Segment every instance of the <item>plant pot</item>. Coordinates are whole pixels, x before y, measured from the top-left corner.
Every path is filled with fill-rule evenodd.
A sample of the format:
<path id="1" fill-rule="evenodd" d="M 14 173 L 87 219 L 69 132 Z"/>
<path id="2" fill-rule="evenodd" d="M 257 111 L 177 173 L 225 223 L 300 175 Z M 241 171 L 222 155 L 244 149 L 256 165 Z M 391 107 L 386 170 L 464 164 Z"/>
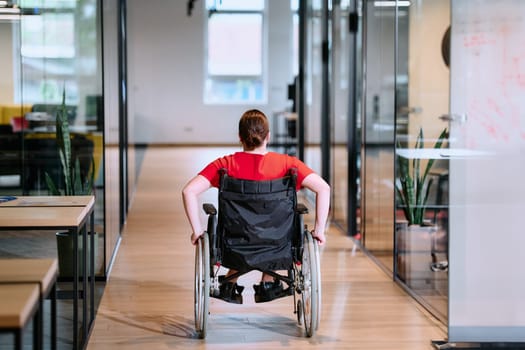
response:
<path id="1" fill-rule="evenodd" d="M 416 281 L 425 279 L 430 271 L 429 266 L 432 261 L 432 241 L 437 230 L 436 225 L 409 225 L 404 221 L 396 222 L 396 275 L 409 286 L 412 286 Z"/>
<path id="2" fill-rule="evenodd" d="M 59 268 L 59 276 L 73 278 L 73 260 L 74 250 L 73 243 L 74 243 L 72 235 L 66 231 L 56 233 L 58 262 Z M 83 252 L 83 237 L 81 233 L 77 238 L 78 240 L 78 274 L 80 278 L 82 276 L 83 266 L 82 256 Z M 96 232 L 94 233 L 95 261 L 96 261 L 98 242 L 98 236 Z M 87 250 L 88 257 L 88 275 L 91 274 L 89 261 L 90 249 Z M 91 233 L 89 233 L 87 238 L 88 240 L 88 248 L 90 244 Z"/>

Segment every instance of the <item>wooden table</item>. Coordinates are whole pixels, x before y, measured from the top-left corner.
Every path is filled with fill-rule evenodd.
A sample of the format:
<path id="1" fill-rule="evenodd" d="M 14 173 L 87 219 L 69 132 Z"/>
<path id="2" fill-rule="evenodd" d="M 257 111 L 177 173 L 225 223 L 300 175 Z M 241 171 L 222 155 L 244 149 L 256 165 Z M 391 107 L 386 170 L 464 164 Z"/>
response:
<path id="1" fill-rule="evenodd" d="M 23 332 L 31 319 L 36 319 L 34 316 L 38 309 L 39 302 L 39 287 L 36 282 L 31 284 L 10 284 L 0 285 L 0 330 L 3 332 L 13 332 L 15 335 L 15 349 L 19 350 L 23 350 Z M 37 346 L 35 334 L 37 327 L 35 322 L 33 332 L 33 347 Z"/>
<path id="2" fill-rule="evenodd" d="M 39 329 L 37 330 L 39 349 L 43 348 L 43 302 L 48 296 L 51 300 L 51 349 L 56 349 L 56 325 L 57 321 L 56 306 L 56 285 L 58 273 L 58 266 L 57 259 L 34 259 L 24 258 L 22 259 L 0 259 L 0 286 L 4 284 L 17 284 L 36 283 L 40 288 L 39 312 L 37 313 Z"/>
<path id="3" fill-rule="evenodd" d="M 87 223 L 90 222 L 90 231 L 94 233 L 94 208 L 95 200 L 94 196 L 21 196 L 11 201 L 0 203 L 0 230 L 7 231 L 32 230 L 67 230 L 75 237 L 82 235 L 83 247 L 87 247 Z M 79 343 L 78 328 L 79 277 L 78 268 L 78 260 L 79 248 L 78 239 L 73 239 L 73 342 L 74 348 L 83 348 L 87 339 L 88 329 L 91 329 L 94 318 L 94 292 L 95 280 L 94 273 L 95 269 L 94 240 L 94 235 L 90 234 L 90 249 L 82 249 L 82 284 L 83 288 L 82 323 L 82 338 Z M 90 318 L 88 324 L 87 315 L 87 290 L 88 274 L 87 251 L 90 251 L 89 261 L 90 265 L 90 291 Z"/>

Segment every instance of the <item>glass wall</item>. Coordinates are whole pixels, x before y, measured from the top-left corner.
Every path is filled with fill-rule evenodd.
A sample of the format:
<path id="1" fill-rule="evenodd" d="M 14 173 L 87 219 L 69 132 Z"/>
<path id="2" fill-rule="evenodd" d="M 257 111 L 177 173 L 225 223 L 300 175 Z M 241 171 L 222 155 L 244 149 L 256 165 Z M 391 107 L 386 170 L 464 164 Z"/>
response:
<path id="1" fill-rule="evenodd" d="M 490 343 L 486 347 L 503 342 L 506 348 L 522 348 L 525 343 L 525 319 L 524 308 L 525 280 L 522 273 L 523 257 L 522 252 L 525 241 L 523 226 L 523 214 L 525 210 L 525 187 L 521 182 L 525 168 L 524 156 L 525 152 L 525 71 L 523 43 L 525 36 L 525 2 L 518 0 L 504 0 L 499 2 L 455 0 L 451 2 L 450 45 L 450 110 L 441 117 L 446 120 L 450 133 L 448 149 L 442 152 L 449 160 L 449 256 L 449 289 L 448 340 Z"/>
<path id="2" fill-rule="evenodd" d="M 341 1 L 334 3 L 331 19 L 331 38 L 332 42 L 331 61 L 331 82 L 330 86 L 331 96 L 331 102 L 330 106 L 331 116 L 332 144 L 331 153 L 332 178 L 331 183 L 333 191 L 332 210 L 334 222 L 345 232 L 351 235 L 356 235 L 360 229 L 358 224 L 359 210 L 360 205 L 358 187 L 359 180 L 358 173 L 359 154 L 357 138 L 360 118 L 357 107 L 360 91 L 357 77 L 360 73 L 358 59 L 361 47 L 359 39 L 361 31 L 361 17 L 357 9 L 362 5 L 356 1 Z"/>
<path id="3" fill-rule="evenodd" d="M 439 117 L 447 113 L 449 101 L 449 85 L 447 28 L 450 24 L 449 0 L 429 1 L 414 2 L 387 2 L 365 1 L 363 8 L 363 24 L 364 32 L 363 55 L 364 64 L 362 150 L 361 188 L 362 196 L 363 243 L 366 249 L 383 268 L 390 273 L 420 302 L 445 322 L 447 312 L 448 268 L 448 165 L 445 159 L 431 159 L 419 153 L 426 151 L 417 148 L 446 147 L 446 124 Z M 425 176 L 426 181 L 414 179 Z"/>
<path id="4" fill-rule="evenodd" d="M 364 74 L 365 78 L 363 87 L 362 110 L 363 117 L 361 147 L 361 189 L 362 241 L 365 247 L 386 270 L 393 271 L 393 234 L 394 220 L 393 216 L 394 196 L 393 186 L 394 180 L 394 141 L 396 97 L 395 52 L 396 14 L 396 8 L 376 6 L 381 2 L 367 1 L 363 3 L 363 31 L 364 39 L 363 46 Z"/>
<path id="5" fill-rule="evenodd" d="M 304 158 L 305 163 L 312 167 L 317 173 L 321 174 L 322 170 L 321 149 L 320 145 L 321 139 L 322 91 L 323 78 L 322 71 L 323 62 L 322 57 L 323 27 L 323 5 L 321 0 L 311 0 L 306 2 L 306 20 L 307 24 L 306 41 L 306 54 L 307 60 L 305 68 L 305 96 L 304 141 L 305 145 Z"/>
<path id="6" fill-rule="evenodd" d="M 352 44 L 348 30 L 349 3 L 337 3 L 332 10 L 332 72 L 331 91 L 333 92 L 331 101 L 333 138 L 332 147 L 332 187 L 333 195 L 332 208 L 334 220 L 340 225 L 345 232 L 348 232 L 347 216 L 348 212 L 348 152 L 347 148 L 348 136 L 348 128 L 349 118 L 354 118 L 348 111 L 349 105 L 348 101 L 350 92 L 350 68 L 349 61 L 351 52 L 350 45 Z"/>
<path id="7" fill-rule="evenodd" d="M 101 14 L 99 0 L 20 0 L 15 8 L 17 13 L 13 16 L 0 15 L 1 70 L 0 75 L 0 161 L 2 165 L 0 173 L 0 192 L 4 194 L 36 196 L 63 194 L 78 195 L 94 193 L 96 197 L 95 215 L 98 249 L 96 266 L 98 275 L 105 275 L 104 242 L 105 227 L 104 194 L 103 112 Z M 71 137 L 65 139 L 71 148 L 71 171 L 65 171 L 59 156 L 61 146 L 57 142 L 61 128 L 56 127 L 57 116 L 61 116 Z M 53 237 L 49 242 L 41 235 L 42 241 L 36 252 L 27 252 L 20 246 L 13 246 L 13 254 L 29 254 L 35 256 L 56 256 L 57 246 Z M 68 189 L 65 181 L 74 183 L 77 179 L 79 184 Z"/>
<path id="8" fill-rule="evenodd" d="M 448 274 L 448 160 L 429 156 L 428 152 L 434 147 L 443 148 L 447 147 L 446 123 L 438 117 L 447 113 L 449 106 L 449 80 L 447 29 L 450 25 L 449 0 L 413 2 L 410 7 L 398 10 L 398 24 L 400 29 L 397 36 L 397 84 L 396 175 L 395 241 L 396 245 L 395 258 L 395 277 L 408 288 L 417 299 L 431 309 L 436 316 L 445 322 L 447 313 Z"/>

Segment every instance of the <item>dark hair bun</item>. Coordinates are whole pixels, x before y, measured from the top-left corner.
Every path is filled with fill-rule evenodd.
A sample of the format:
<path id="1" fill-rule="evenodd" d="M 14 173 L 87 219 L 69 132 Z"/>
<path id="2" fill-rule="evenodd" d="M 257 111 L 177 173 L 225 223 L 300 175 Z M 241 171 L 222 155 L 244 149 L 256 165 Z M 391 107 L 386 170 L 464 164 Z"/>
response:
<path id="1" fill-rule="evenodd" d="M 239 136 L 245 150 L 252 150 L 262 145 L 269 132 L 269 124 L 267 118 L 264 113 L 256 109 L 252 109 L 245 112 L 241 117 L 239 124 Z"/>

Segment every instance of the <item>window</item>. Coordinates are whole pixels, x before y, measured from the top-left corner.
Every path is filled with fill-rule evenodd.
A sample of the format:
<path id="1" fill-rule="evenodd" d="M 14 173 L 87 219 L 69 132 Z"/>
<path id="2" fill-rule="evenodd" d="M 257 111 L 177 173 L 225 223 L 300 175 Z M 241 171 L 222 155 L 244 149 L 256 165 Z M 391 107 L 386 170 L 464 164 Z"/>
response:
<path id="1" fill-rule="evenodd" d="M 78 45 L 76 37 L 75 11 L 77 4 L 75 0 L 21 0 L 20 6 L 30 13 L 34 11 L 34 15 L 25 15 L 20 18 L 19 32 L 15 38 L 14 43 L 19 42 L 19 47 L 20 56 L 15 58 L 20 60 L 19 68 L 22 72 L 23 86 L 15 91 L 15 100 L 27 103 L 61 103 L 62 91 L 65 85 L 68 92 L 67 97 L 69 103 L 78 103 L 78 90 L 75 75 L 78 68 L 75 64 L 78 54 Z"/>
<path id="2" fill-rule="evenodd" d="M 205 103 L 213 104 L 262 103 L 266 100 L 265 84 L 264 51 L 264 0 L 208 0 L 206 4 L 208 13 L 207 32 L 206 78 L 204 96 Z"/>
<path id="3" fill-rule="evenodd" d="M 299 72 L 299 13 L 298 15 L 299 7 L 299 0 L 291 0 L 292 24 L 292 35 L 293 45 L 292 64 L 294 76 L 298 76 Z"/>

